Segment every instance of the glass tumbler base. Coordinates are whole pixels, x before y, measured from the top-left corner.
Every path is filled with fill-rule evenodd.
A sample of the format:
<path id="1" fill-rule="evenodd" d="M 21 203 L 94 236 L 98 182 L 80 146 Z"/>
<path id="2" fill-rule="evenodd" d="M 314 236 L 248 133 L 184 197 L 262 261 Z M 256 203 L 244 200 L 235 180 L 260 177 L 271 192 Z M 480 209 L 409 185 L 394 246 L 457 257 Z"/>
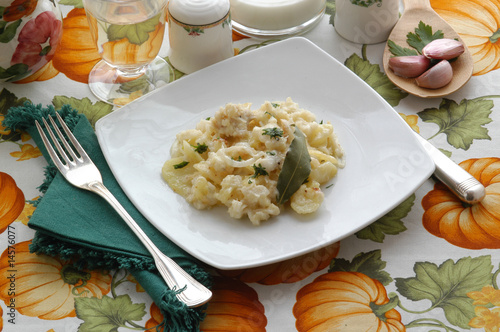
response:
<path id="1" fill-rule="evenodd" d="M 136 75 L 124 72 L 115 67 L 111 66 L 102 60 L 97 63 L 92 70 L 89 76 L 89 85 L 90 89 L 95 96 L 104 102 L 118 106 L 123 106 L 132 101 L 172 81 L 174 73 L 173 69 L 165 60 L 158 56 L 150 63 L 146 66 Z"/>
<path id="2" fill-rule="evenodd" d="M 322 9 L 318 14 L 311 18 L 307 21 L 301 24 L 287 28 L 273 30 L 263 29 L 247 26 L 238 22 L 233 19 L 232 22 L 232 26 L 235 31 L 243 35 L 250 37 L 264 39 L 276 38 L 289 37 L 303 34 L 307 32 L 317 25 L 321 20 L 325 13 L 326 9 Z"/>

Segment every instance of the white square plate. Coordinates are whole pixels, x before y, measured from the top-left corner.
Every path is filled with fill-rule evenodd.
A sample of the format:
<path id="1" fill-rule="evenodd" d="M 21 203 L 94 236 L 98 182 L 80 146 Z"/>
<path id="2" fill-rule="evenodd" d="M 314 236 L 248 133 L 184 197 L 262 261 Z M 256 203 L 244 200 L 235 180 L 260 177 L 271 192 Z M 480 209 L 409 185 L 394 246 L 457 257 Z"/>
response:
<path id="1" fill-rule="evenodd" d="M 96 130 L 104 155 L 120 185 L 135 205 L 152 224 L 178 245 L 197 258 L 219 269 L 233 269 L 259 266 L 298 256 L 330 244 L 356 232 L 387 213 L 412 194 L 434 172 L 434 164 L 402 118 L 372 89 L 342 64 L 304 38 L 296 37 L 242 54 L 182 78 L 108 115 L 97 122 Z M 290 97 L 302 107 L 314 113 L 318 121 L 331 121 L 346 155 L 346 167 L 340 170 L 331 187 L 325 188 L 325 200 L 315 215 L 300 216 L 290 210 L 255 227 L 247 219 L 237 220 L 230 217 L 224 207 L 198 211 L 170 189 L 160 176 L 163 162 L 170 158 L 169 151 L 177 133 L 194 127 L 200 120 L 211 116 L 228 102 L 239 103 L 252 102 L 256 108 L 266 101 L 282 101 Z"/>

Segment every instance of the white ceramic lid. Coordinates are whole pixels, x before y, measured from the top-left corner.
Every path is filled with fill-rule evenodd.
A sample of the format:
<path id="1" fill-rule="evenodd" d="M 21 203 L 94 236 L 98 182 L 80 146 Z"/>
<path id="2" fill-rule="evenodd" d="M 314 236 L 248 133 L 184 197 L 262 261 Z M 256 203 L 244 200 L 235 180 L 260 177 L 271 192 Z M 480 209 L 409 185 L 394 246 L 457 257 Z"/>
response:
<path id="1" fill-rule="evenodd" d="M 193 25 L 202 25 L 214 23 L 222 19 L 229 12 L 230 6 L 229 0 L 170 0 L 168 7 L 171 16 L 182 23 Z"/>

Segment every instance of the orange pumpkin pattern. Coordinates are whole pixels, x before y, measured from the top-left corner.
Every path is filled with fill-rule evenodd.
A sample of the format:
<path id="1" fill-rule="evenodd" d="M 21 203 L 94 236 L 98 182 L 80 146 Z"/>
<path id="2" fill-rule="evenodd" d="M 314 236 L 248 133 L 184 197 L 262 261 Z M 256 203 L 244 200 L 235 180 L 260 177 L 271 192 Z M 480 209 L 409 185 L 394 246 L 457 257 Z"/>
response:
<path id="1" fill-rule="evenodd" d="M 16 310 L 23 315 L 50 320 L 56 320 L 68 317 L 75 317 L 74 298 L 79 297 L 96 297 L 101 298 L 110 291 L 111 277 L 108 273 L 96 271 L 89 272 L 77 270 L 70 262 L 63 262 L 57 259 L 44 255 L 37 255 L 29 252 L 29 245 L 31 241 L 24 241 L 8 247 L 0 257 L 0 299 L 4 301 L 7 306 L 11 300 L 15 299 Z"/>
<path id="2" fill-rule="evenodd" d="M 160 23 L 155 26 L 155 30 L 149 33 L 148 41 L 139 45 L 133 44 L 126 38 L 114 41 L 105 42 L 102 46 L 103 50 L 102 54 L 108 62 L 118 65 L 139 64 L 143 63 L 146 64 L 153 60 L 158 53 L 162 45 L 165 29 L 165 24 Z"/>
<path id="3" fill-rule="evenodd" d="M 428 193 L 422 200 L 422 205 L 425 211 L 423 217 L 423 225 L 431 234 L 440 237 L 457 246 L 470 249 L 500 249 L 500 158 L 482 158 L 480 159 L 471 159 L 461 162 L 460 166 L 469 172 L 485 186 L 486 195 L 482 201 L 473 205 L 467 205 L 461 202 L 450 190 L 440 183 L 436 183 L 433 190 Z"/>
<path id="4" fill-rule="evenodd" d="M 5 117 L 3 114 L 0 114 L 0 135 L 9 135 L 11 132 L 11 130 L 6 128 L 2 123 Z"/>
<path id="5" fill-rule="evenodd" d="M 223 331 L 232 332 L 237 325 L 240 331 L 266 332 L 267 319 L 264 312 L 264 306 L 259 302 L 258 295 L 254 289 L 243 283 L 234 279 L 217 277 L 214 281 L 214 285 L 212 289 L 214 294 L 207 308 L 207 315 L 200 327 L 200 331 L 207 332 Z"/>
<path id="6" fill-rule="evenodd" d="M 71 10 L 63 20 L 63 31 L 60 43 L 56 52 L 52 60 L 54 68 L 73 80 L 83 83 L 88 83 L 88 76 L 91 70 L 94 66 L 101 58 L 95 45 L 93 42 L 87 18 L 84 9 L 76 8 Z"/>
<path id="7" fill-rule="evenodd" d="M 500 22 L 499 18 L 500 6 L 500 2 L 496 0 L 430 0 L 431 5 L 435 11 L 455 29 L 469 49 L 474 61 L 473 75 L 482 75 L 496 69 L 500 68 L 500 57 L 498 57 L 500 50 L 500 43 L 497 42 L 500 37 Z"/>
<path id="8" fill-rule="evenodd" d="M 36 208 L 31 202 L 26 202 L 22 211 L 18 217 L 17 216 L 16 221 L 21 223 L 27 226 L 29 220 L 33 214 Z M 38 200 L 39 196 L 36 197 L 31 199 L 31 201 L 35 201 Z"/>
<path id="9" fill-rule="evenodd" d="M 156 327 L 163 322 L 164 318 L 158 306 L 153 302 L 150 308 L 150 312 L 151 318 L 146 322 L 145 329 L 148 330 L 156 331 L 160 332 L 164 332 L 164 328 L 156 329 L 154 328 Z"/>
<path id="10" fill-rule="evenodd" d="M 200 325 L 199 330 L 205 332 L 234 332 L 237 326 L 239 331 L 252 332 L 266 332 L 267 319 L 264 312 L 264 307 L 259 301 L 258 296 L 255 290 L 240 281 L 228 278 L 220 277 L 214 277 L 214 284 L 212 288 L 213 296 L 208 305 L 205 318 Z M 150 329 L 155 327 L 163 321 L 163 316 L 157 306 L 153 303 L 150 310 L 151 317 L 146 324 L 146 329 Z M 159 332 L 164 332 L 163 327 Z"/>
<path id="11" fill-rule="evenodd" d="M 306 254 L 289 260 L 254 268 L 234 270 L 224 270 L 218 271 L 221 275 L 238 279 L 247 283 L 258 283 L 266 285 L 274 285 L 282 283 L 293 283 L 302 280 L 315 272 L 322 270 L 327 267 L 330 263 L 338 254 L 340 247 L 340 243 L 338 242 L 331 245 L 311 253 Z"/>
<path id="12" fill-rule="evenodd" d="M 21 189 L 17 187 L 15 180 L 8 174 L 0 171 L 0 233 L 4 232 L 7 227 L 20 215 L 24 208 L 25 202 L 25 197 Z"/>
<path id="13" fill-rule="evenodd" d="M 401 320 L 401 315 L 397 310 L 391 309 L 384 313 L 379 318 L 372 308 L 389 303 L 389 299 L 385 288 L 382 283 L 359 272 L 350 272 L 338 271 L 328 273 L 320 276 L 311 283 L 303 287 L 297 294 L 297 301 L 293 309 L 293 313 L 296 319 L 296 327 L 299 332 L 314 331 L 345 332 L 373 331 L 382 332 L 389 332 L 407 331 Z"/>
<path id="14" fill-rule="evenodd" d="M 232 33 L 232 40 L 235 42 L 240 40 L 249 39 L 250 37 L 244 35 L 237 32 L 238 31 L 233 30 Z"/>

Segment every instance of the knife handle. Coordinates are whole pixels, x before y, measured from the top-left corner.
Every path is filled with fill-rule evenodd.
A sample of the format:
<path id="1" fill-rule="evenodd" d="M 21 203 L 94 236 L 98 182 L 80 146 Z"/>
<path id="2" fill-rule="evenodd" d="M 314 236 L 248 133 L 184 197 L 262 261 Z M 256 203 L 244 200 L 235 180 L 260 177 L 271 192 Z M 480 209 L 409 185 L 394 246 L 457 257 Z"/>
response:
<path id="1" fill-rule="evenodd" d="M 472 204 L 480 202 L 484 197 L 486 192 L 484 186 L 468 172 L 449 158 L 433 145 L 417 133 L 413 132 L 415 136 L 425 149 L 435 164 L 435 168 L 434 175 L 453 192 L 461 200 L 466 203 Z"/>
<path id="2" fill-rule="evenodd" d="M 470 204 L 478 203 L 485 197 L 485 188 L 479 181 L 457 164 L 454 162 L 440 151 L 436 149 L 436 153 L 431 154 L 436 167 L 434 175 L 459 197 L 463 201 Z"/>

